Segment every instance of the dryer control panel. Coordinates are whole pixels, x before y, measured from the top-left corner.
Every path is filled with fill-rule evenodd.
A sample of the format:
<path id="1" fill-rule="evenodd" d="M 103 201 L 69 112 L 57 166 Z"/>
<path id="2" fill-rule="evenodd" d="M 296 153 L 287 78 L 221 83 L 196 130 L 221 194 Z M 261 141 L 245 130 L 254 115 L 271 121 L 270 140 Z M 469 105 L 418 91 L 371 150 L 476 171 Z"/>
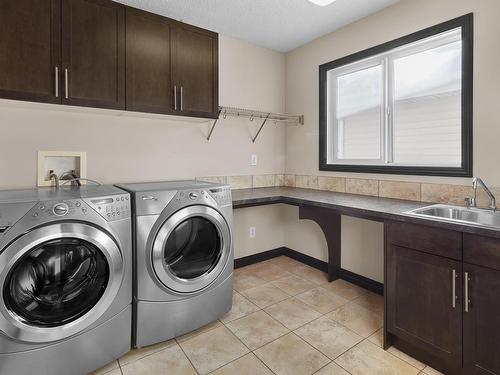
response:
<path id="1" fill-rule="evenodd" d="M 209 191 L 211 195 L 216 201 L 220 206 L 232 205 L 232 199 L 231 190 L 229 186 L 223 186 L 225 187 L 210 188 Z"/>

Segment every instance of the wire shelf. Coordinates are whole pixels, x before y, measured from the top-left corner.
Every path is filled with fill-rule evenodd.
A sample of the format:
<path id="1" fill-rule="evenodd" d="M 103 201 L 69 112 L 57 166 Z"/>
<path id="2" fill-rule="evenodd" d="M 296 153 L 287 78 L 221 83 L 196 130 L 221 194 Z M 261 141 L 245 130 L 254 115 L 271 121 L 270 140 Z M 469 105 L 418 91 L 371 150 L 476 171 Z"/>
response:
<path id="1" fill-rule="evenodd" d="M 255 136 L 252 138 L 252 142 L 255 142 L 265 124 L 271 121 L 277 124 L 281 123 L 293 125 L 304 125 L 304 115 L 292 115 L 280 113 L 270 112 L 233 107 L 228 107 L 224 106 L 219 108 L 219 117 L 214 122 L 207 137 L 207 141 L 209 141 L 212 135 L 216 125 L 220 119 L 225 119 L 228 117 L 237 117 L 248 118 L 251 122 L 256 121 L 262 121 Z"/>

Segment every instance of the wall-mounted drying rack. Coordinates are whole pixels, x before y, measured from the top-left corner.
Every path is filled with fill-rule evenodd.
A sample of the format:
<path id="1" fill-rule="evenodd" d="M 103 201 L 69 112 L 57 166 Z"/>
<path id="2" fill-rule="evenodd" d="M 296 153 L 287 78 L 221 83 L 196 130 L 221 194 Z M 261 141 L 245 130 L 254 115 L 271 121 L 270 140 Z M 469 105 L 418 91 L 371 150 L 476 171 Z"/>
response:
<path id="1" fill-rule="evenodd" d="M 268 112 L 232 107 L 219 107 L 219 116 L 214 122 L 207 136 L 207 141 L 209 141 L 217 124 L 221 118 L 225 120 L 228 116 L 233 117 L 242 117 L 249 118 L 251 122 L 255 120 L 262 121 L 256 133 L 252 138 L 252 142 L 255 143 L 265 124 L 271 121 L 275 122 L 276 124 L 281 123 L 285 123 L 299 125 L 304 125 L 304 115 L 291 115 L 278 113 Z"/>

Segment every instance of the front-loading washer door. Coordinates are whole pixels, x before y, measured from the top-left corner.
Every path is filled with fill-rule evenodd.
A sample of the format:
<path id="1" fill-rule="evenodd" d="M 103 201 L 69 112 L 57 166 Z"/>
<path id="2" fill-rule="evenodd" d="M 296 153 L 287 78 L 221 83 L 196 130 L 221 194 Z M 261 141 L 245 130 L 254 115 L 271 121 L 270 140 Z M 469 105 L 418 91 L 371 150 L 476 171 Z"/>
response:
<path id="1" fill-rule="evenodd" d="M 206 287 L 216 280 L 224 268 L 231 254 L 231 234 L 228 224 L 219 212 L 208 206 L 196 205 L 183 208 L 172 215 L 161 225 L 153 244 L 152 263 L 155 274 L 163 285 L 169 289 L 181 293 L 194 293 Z"/>
<path id="2" fill-rule="evenodd" d="M 0 277 L 2 297 L 0 305 L 0 329 L 13 339 L 35 343 L 56 341 L 80 332 L 96 321 L 109 306 L 117 294 L 123 275 L 123 259 L 117 245 L 107 233 L 91 226 L 79 223 L 63 223 L 49 225 L 24 234 L 11 244 L 0 256 Z"/>

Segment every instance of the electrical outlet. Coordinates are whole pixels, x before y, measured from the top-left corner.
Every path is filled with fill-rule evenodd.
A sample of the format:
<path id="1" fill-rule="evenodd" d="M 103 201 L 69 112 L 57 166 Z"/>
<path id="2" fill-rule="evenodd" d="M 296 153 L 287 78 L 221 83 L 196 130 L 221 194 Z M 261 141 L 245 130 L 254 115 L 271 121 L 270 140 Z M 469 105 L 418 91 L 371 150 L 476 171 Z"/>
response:
<path id="1" fill-rule="evenodd" d="M 251 238 L 255 238 L 256 234 L 256 228 L 254 227 L 250 227 L 249 230 L 249 237 Z"/>
<path id="2" fill-rule="evenodd" d="M 252 154 L 251 157 L 251 165 L 253 166 L 257 166 L 257 156 L 256 154 Z"/>

